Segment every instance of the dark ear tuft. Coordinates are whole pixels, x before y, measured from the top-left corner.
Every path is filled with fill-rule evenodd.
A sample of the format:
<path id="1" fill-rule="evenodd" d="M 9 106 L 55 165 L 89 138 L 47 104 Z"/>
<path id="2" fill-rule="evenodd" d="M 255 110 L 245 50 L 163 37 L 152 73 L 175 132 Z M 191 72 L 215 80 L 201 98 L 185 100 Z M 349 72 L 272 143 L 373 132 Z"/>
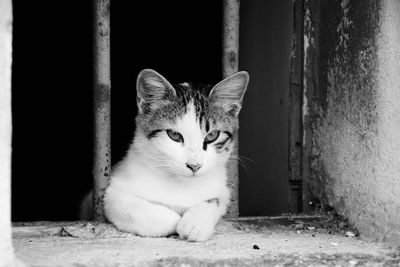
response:
<path id="1" fill-rule="evenodd" d="M 136 89 L 137 87 L 137 103 L 140 114 L 147 108 L 151 109 L 155 107 L 159 101 L 172 97 L 176 96 L 175 90 L 171 84 L 161 75 L 155 71 L 151 69 L 144 69 L 138 74 Z"/>
<path id="2" fill-rule="evenodd" d="M 236 117 L 239 113 L 245 91 L 246 91 L 249 80 L 249 74 L 245 71 L 240 71 L 226 78 L 214 86 L 209 95 L 210 98 L 216 103 L 221 106 L 225 109 L 227 113 L 230 113 Z"/>

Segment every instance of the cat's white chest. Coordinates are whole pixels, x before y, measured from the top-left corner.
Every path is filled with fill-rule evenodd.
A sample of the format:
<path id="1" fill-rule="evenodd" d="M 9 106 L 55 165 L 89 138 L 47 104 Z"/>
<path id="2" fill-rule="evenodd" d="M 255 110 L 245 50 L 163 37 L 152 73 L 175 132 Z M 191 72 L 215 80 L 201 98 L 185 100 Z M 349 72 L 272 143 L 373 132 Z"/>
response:
<path id="1" fill-rule="evenodd" d="M 184 210 L 205 200 L 216 198 L 224 198 L 228 195 L 228 190 L 226 186 L 226 175 L 224 169 L 217 169 L 202 176 L 198 177 L 170 177 L 148 169 L 140 164 L 135 164 L 135 166 L 126 167 L 122 166 L 115 170 L 112 181 L 110 185 L 129 194 L 134 194 L 139 197 L 155 203 L 159 203 L 170 207 L 177 210 L 181 209 Z"/>

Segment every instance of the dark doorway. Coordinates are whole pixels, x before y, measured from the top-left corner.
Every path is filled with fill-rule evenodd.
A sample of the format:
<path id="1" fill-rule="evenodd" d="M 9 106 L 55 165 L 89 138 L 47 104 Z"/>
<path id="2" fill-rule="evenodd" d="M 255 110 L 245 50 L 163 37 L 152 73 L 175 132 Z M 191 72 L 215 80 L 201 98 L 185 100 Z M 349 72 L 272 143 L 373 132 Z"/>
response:
<path id="1" fill-rule="evenodd" d="M 240 143 L 239 152 L 248 168 L 241 167 L 239 172 L 240 178 L 239 194 L 240 216 L 275 215 L 287 212 L 289 208 L 288 157 L 288 97 L 292 25 L 292 1 L 272 0 L 268 1 L 260 0 L 241 1 L 240 44 L 240 69 L 249 71 L 251 78 L 240 119 Z"/>
<path id="2" fill-rule="evenodd" d="M 44 1 L 13 1 L 13 51 L 12 74 L 12 113 L 13 125 L 12 148 L 12 220 L 17 221 L 54 220 L 70 220 L 74 218 L 80 197 L 90 185 L 92 158 L 92 57 L 91 12 L 90 1 L 73 0 L 68 2 L 46 0 Z"/>
<path id="3" fill-rule="evenodd" d="M 92 18 L 90 1 L 74 1 L 67 3 L 47 0 L 38 2 L 13 1 L 14 24 L 13 29 L 12 107 L 13 117 L 12 194 L 12 221 L 59 220 L 75 220 L 80 199 L 91 188 L 92 152 Z M 112 115 L 112 159 L 114 163 L 124 155 L 132 139 L 136 114 L 135 83 L 138 72 L 144 68 L 153 68 L 175 83 L 185 81 L 205 83 L 216 83 L 222 78 L 221 61 L 222 1 L 113 1 L 111 7 Z M 291 13 L 291 0 L 257 1 L 241 2 L 240 69 L 249 71 L 251 79 L 241 116 L 240 154 L 254 161 L 248 163 L 248 172 L 240 168 L 240 215 L 272 215 L 287 211 L 288 202 L 287 123 L 287 110 Z"/>

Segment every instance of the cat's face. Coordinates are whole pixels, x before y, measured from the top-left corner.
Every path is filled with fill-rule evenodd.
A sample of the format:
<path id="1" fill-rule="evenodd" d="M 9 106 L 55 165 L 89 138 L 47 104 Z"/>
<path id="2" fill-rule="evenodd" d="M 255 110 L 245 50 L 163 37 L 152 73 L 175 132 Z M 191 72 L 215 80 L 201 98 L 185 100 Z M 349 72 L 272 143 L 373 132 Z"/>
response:
<path id="1" fill-rule="evenodd" d="M 234 149 L 238 127 L 238 117 L 243 97 L 249 80 L 247 72 L 239 72 L 225 79 L 212 88 L 192 88 L 190 84 L 184 83 L 174 87 L 163 77 L 155 71 L 146 69 L 139 74 L 137 84 L 137 99 L 139 111 L 137 119 L 137 128 L 142 136 L 141 141 L 146 149 L 148 163 L 155 168 L 159 168 L 172 175 L 192 177 L 205 174 L 217 166 L 225 166 Z"/>

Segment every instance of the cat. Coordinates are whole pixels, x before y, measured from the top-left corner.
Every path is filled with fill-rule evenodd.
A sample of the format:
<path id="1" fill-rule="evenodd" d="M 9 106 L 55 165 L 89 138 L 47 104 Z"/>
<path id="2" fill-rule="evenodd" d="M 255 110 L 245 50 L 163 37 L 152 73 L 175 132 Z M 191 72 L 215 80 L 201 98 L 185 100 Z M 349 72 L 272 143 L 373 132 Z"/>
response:
<path id="1" fill-rule="evenodd" d="M 160 74 L 150 69 L 144 69 L 139 74 L 137 80 L 137 98 L 138 114 L 136 118 L 136 129 L 133 142 L 124 158 L 113 167 L 111 180 L 104 197 L 104 208 L 107 219 L 121 230 L 148 237 L 163 237 L 178 233 L 180 238 L 190 241 L 206 241 L 211 237 L 220 218 L 225 214 L 230 201 L 230 194 L 227 184 L 227 161 L 235 150 L 238 128 L 238 116 L 249 80 L 249 74 L 243 70 L 224 79 L 213 87 L 195 88 L 189 83 L 183 83 L 173 86 Z M 90 195 L 85 202 L 90 202 Z"/>

